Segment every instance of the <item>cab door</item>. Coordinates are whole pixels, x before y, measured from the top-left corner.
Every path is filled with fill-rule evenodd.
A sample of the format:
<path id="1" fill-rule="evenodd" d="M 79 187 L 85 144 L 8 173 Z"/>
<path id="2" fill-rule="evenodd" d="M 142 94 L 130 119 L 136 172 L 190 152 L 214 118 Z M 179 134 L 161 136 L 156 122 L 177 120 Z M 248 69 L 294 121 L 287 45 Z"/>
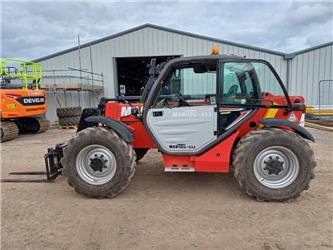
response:
<path id="1" fill-rule="evenodd" d="M 216 100 L 217 78 L 217 72 L 216 62 L 208 62 L 204 63 L 175 67 L 171 70 L 170 75 L 162 87 L 155 103 L 147 112 L 147 124 L 157 143 L 166 153 L 185 153 L 194 154 L 215 140 L 217 136 L 217 107 Z"/>

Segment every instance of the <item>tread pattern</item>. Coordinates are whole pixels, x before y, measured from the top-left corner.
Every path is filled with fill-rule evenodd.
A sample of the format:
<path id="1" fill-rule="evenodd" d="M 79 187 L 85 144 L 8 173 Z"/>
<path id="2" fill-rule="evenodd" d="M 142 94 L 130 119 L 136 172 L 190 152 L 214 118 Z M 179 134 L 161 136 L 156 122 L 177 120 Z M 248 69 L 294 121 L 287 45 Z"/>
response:
<path id="1" fill-rule="evenodd" d="M 67 146 L 64 150 L 64 156 L 62 160 L 64 174 L 67 178 L 67 182 L 74 188 L 76 192 L 92 198 L 110 198 L 114 197 L 123 191 L 129 184 L 135 172 L 136 161 L 135 163 L 136 156 L 131 144 L 126 142 L 116 133 L 113 130 L 101 127 L 88 128 L 81 131 L 68 142 Z M 73 162 L 75 163 L 76 159 L 76 155 L 72 153 L 82 144 L 83 146 L 85 142 L 91 138 L 99 138 L 104 141 L 113 141 L 113 143 L 117 144 L 120 150 L 116 153 L 121 156 L 124 161 L 124 165 L 120 167 L 118 163 L 116 168 L 121 167 L 122 169 L 122 173 L 117 182 L 111 186 L 104 186 L 107 184 L 97 186 L 86 184 L 83 186 L 78 184 L 79 182 L 75 179 L 79 177 L 75 174 L 76 170 L 76 166 L 73 166 Z"/>
<path id="2" fill-rule="evenodd" d="M 81 107 L 68 107 L 64 108 L 58 108 L 56 109 L 56 113 L 58 118 L 69 117 L 73 117 L 82 115 L 81 114 Z"/>
<path id="3" fill-rule="evenodd" d="M 3 121 L 5 122 L 1 122 L 1 142 L 3 142 L 11 140 L 17 138 L 19 135 L 19 130 L 17 126 L 14 122 L 8 121 Z"/>
<path id="4" fill-rule="evenodd" d="M 232 163 L 234 171 L 234 176 L 242 190 L 248 195 L 258 200 L 263 201 L 273 200 L 259 193 L 249 184 L 249 180 L 245 173 L 245 168 L 247 167 L 246 160 L 249 149 L 251 149 L 255 143 L 260 142 L 260 139 L 270 136 L 274 135 L 277 137 L 281 137 L 285 139 L 290 139 L 297 142 L 301 144 L 304 156 L 307 156 L 309 160 L 307 164 L 308 169 L 309 173 L 304 181 L 300 186 L 297 191 L 292 197 L 284 198 L 278 198 L 273 201 L 282 201 L 294 199 L 298 197 L 305 190 L 309 189 L 309 184 L 311 180 L 315 176 L 313 172 L 316 165 L 316 162 L 314 157 L 314 153 L 310 146 L 302 137 L 295 133 L 291 131 L 286 130 L 277 128 L 267 128 L 261 129 L 254 130 L 250 132 L 240 140 L 233 152 Z"/>
<path id="5" fill-rule="evenodd" d="M 63 117 L 59 118 L 59 125 L 64 126 L 69 126 L 78 125 L 80 120 L 80 117 L 78 116 L 74 116 L 76 117 Z"/>
<path id="6" fill-rule="evenodd" d="M 50 125 L 50 121 L 48 119 L 40 117 L 36 118 L 36 119 L 40 126 L 39 131 L 38 129 L 37 133 L 42 133 L 48 130 Z"/>

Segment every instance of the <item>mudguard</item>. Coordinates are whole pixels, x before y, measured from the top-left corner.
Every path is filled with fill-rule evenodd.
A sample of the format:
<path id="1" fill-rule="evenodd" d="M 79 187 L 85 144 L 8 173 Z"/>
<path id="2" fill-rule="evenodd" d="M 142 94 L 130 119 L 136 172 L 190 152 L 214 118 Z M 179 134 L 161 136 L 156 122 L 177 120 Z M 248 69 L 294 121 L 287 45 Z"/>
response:
<path id="1" fill-rule="evenodd" d="M 128 126 L 121 122 L 113 119 L 111 118 L 107 118 L 103 116 L 89 116 L 84 120 L 90 124 L 94 124 L 94 126 L 98 126 L 99 122 L 100 123 L 107 127 L 112 129 L 113 130 L 122 138 L 127 142 L 132 142 L 134 139 L 134 135 L 130 128 Z"/>
<path id="2" fill-rule="evenodd" d="M 286 120 L 270 118 L 271 119 L 262 119 L 260 122 L 263 126 L 268 127 L 289 127 L 295 131 L 298 134 L 304 138 L 313 142 L 315 142 L 314 137 L 304 128 L 292 122 Z"/>
<path id="3" fill-rule="evenodd" d="M 82 111 L 79 123 L 77 130 L 77 133 L 82 130 L 89 127 L 97 126 L 97 124 L 95 123 L 90 123 L 86 121 L 86 118 L 89 117 L 93 116 L 97 116 L 99 115 L 99 111 L 98 108 L 86 108 Z"/>

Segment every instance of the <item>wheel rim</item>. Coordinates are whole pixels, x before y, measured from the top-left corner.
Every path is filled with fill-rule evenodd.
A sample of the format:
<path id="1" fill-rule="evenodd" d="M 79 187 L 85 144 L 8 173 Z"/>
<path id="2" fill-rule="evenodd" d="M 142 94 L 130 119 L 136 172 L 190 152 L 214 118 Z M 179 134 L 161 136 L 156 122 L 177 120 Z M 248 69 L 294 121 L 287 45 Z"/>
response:
<path id="1" fill-rule="evenodd" d="M 279 146 L 272 146 L 261 151 L 257 156 L 254 163 L 253 167 L 254 173 L 258 181 L 263 185 L 270 188 L 275 189 L 284 188 L 292 184 L 298 175 L 299 171 L 299 161 L 296 155 L 289 149 L 285 147 Z"/>
<path id="2" fill-rule="evenodd" d="M 78 155 L 76 161 L 76 168 L 79 175 L 84 181 L 90 184 L 95 185 L 101 185 L 106 183 L 114 177 L 116 170 L 117 165 L 116 160 L 114 154 L 110 150 L 103 146 L 99 145 L 89 145 L 81 150 Z"/>

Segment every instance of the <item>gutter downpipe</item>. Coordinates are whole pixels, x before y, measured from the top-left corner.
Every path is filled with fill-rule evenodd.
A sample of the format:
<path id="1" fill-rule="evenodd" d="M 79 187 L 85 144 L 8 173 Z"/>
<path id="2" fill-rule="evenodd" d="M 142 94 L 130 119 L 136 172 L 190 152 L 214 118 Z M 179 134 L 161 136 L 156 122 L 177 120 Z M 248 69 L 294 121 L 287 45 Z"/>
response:
<path id="1" fill-rule="evenodd" d="M 287 65 L 286 78 L 286 88 L 289 94 L 290 90 L 290 78 L 291 66 L 291 62 L 294 57 L 295 59 L 295 54 L 285 54 L 283 57 L 283 59 L 287 61 Z"/>

